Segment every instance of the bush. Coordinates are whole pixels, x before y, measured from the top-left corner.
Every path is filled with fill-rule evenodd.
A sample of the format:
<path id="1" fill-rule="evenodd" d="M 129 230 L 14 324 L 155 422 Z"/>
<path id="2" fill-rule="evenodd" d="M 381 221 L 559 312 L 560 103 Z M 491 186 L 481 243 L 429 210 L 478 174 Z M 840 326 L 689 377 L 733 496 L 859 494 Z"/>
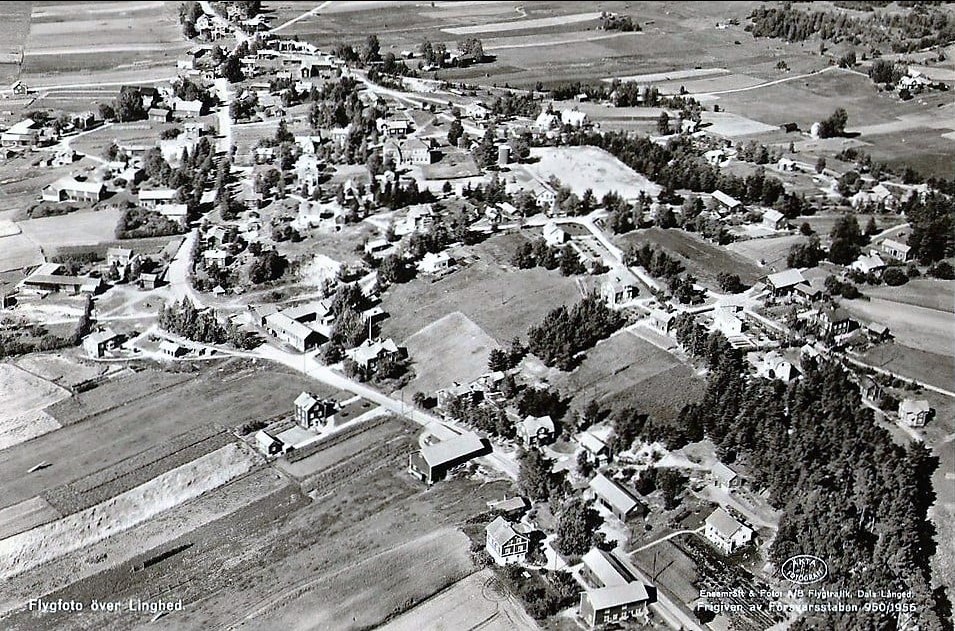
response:
<path id="1" fill-rule="evenodd" d="M 909 279 L 906 273 L 901 269 L 897 267 L 891 267 L 886 270 L 883 275 L 883 279 L 888 286 L 900 286 L 905 284 Z"/>
<path id="2" fill-rule="evenodd" d="M 951 264 L 946 261 L 940 261 L 927 270 L 927 274 L 935 278 L 946 280 L 951 280 L 955 279 L 955 269 Z"/>

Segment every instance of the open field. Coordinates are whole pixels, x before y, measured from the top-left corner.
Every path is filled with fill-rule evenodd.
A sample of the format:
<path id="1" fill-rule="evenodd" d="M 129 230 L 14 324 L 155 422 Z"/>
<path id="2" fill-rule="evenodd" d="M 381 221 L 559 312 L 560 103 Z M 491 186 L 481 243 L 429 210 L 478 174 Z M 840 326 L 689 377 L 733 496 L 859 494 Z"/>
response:
<path id="1" fill-rule="evenodd" d="M 702 394 L 704 383 L 673 355 L 628 332 L 621 332 L 600 343 L 588 352 L 582 363 L 572 373 L 561 373 L 552 381 L 558 390 L 573 397 L 575 407 L 581 407 L 593 399 L 612 407 L 631 405 L 653 417 L 674 418 L 684 404 L 692 402 Z"/>
<path id="2" fill-rule="evenodd" d="M 600 12 L 594 13 L 584 13 L 558 16 L 554 17 L 519 20 L 505 22 L 487 23 L 473 26 L 448 28 L 442 29 L 454 35 L 470 35 L 475 34 L 501 32 L 554 27 L 583 22 L 593 21 L 600 17 Z"/>
<path id="3" fill-rule="evenodd" d="M 745 285 L 752 285 L 765 274 L 758 266 L 743 256 L 706 241 L 696 235 L 679 230 L 666 230 L 655 227 L 645 230 L 639 230 L 616 238 L 616 243 L 625 251 L 632 245 L 641 246 L 646 243 L 662 248 L 680 260 L 688 271 L 696 277 L 700 283 L 719 292 L 715 277 L 721 272 L 737 274 Z"/>
<path id="4" fill-rule="evenodd" d="M 171 375 L 146 371 L 135 376 L 132 381 L 116 380 L 57 404 L 48 410 L 65 427 L 22 444 L 6 449 L 0 463 L 0 485 L 5 489 L 0 505 L 7 506 L 60 486 L 169 441 L 173 437 L 199 426 L 217 424 L 231 428 L 253 419 L 269 418 L 286 409 L 290 415 L 294 397 L 305 388 L 321 396 L 332 396 L 333 392 L 291 371 L 273 367 L 266 371 L 229 364 L 222 373 L 211 367 L 198 376 L 188 373 Z M 44 460 L 52 465 L 25 477 L 24 471 Z M 156 376 L 167 375 L 164 382 Z"/>
<path id="5" fill-rule="evenodd" d="M 6 2 L 0 4 L 0 56 L 0 83 L 6 87 L 14 81 L 18 72 L 19 52 L 29 33 L 30 3 Z"/>
<path id="6" fill-rule="evenodd" d="M 733 138 L 733 137 L 765 133 L 776 131 L 777 126 L 763 123 L 738 114 L 727 112 L 703 112 L 701 120 L 706 129 L 710 133 Z"/>
<path id="7" fill-rule="evenodd" d="M 161 475 L 141 485 L 85 510 L 0 541 L 0 548 L 4 561 L 0 568 L 0 577 L 9 578 L 64 554 L 86 546 L 129 528 L 165 510 L 219 486 L 252 468 L 257 463 L 247 448 L 240 448 L 239 443 L 233 443 Z"/>
<path id="8" fill-rule="evenodd" d="M 0 610 L 8 611 L 23 607 L 29 599 L 43 596 L 69 598 L 88 603 L 92 599 L 117 600 L 172 593 L 185 595 L 184 577 L 177 572 L 184 558 L 191 558 L 199 564 L 186 579 L 192 578 L 198 583 L 221 568 L 210 566 L 209 548 L 216 552 L 219 546 L 233 546 L 227 539 L 235 536 L 237 524 L 248 523 L 250 515 L 264 521 L 281 519 L 292 509 L 304 503 L 304 498 L 283 478 L 270 469 L 258 469 L 192 499 L 177 505 L 133 527 L 79 550 L 64 555 L 31 571 L 31 581 L 9 581 L 0 588 Z M 21 608 L 18 613 L 3 620 L 4 628 L 31 630 L 64 628 L 66 622 L 59 615 L 31 615 Z M 147 612 L 131 612 L 110 619 L 110 628 L 132 628 L 148 622 L 152 615 Z M 79 624 L 77 617 L 90 616 L 85 625 L 101 626 L 103 613 L 88 613 L 88 606 L 84 614 L 68 613 L 70 626 Z M 156 562 L 171 553 L 171 558 Z"/>
<path id="9" fill-rule="evenodd" d="M 169 70 L 175 70 L 175 56 L 189 46 L 182 40 L 174 3 L 149 2 L 137 7 L 131 3 L 117 3 L 114 7 L 95 3 L 57 4 L 34 8 L 30 21 L 29 35 L 25 41 L 24 78 L 28 84 L 44 84 L 51 75 L 74 78 L 79 82 L 89 70 L 103 70 L 117 68 L 151 68 L 162 66 Z"/>
<path id="10" fill-rule="evenodd" d="M 30 238 L 22 234 L 0 237 L 0 271 L 9 271 L 38 265 L 43 262 L 43 255 L 39 246 Z"/>
<path id="11" fill-rule="evenodd" d="M 0 540 L 33 528 L 61 517 L 60 513 L 41 497 L 36 497 L 0 510 Z"/>
<path id="12" fill-rule="evenodd" d="M 952 173 L 952 162 L 955 155 L 955 141 L 952 137 L 955 132 L 948 132 L 944 129 L 916 128 L 878 135 L 862 135 L 866 146 L 862 149 L 875 160 L 886 163 L 889 167 L 902 169 L 906 166 L 910 166 L 926 177 L 950 177 Z M 955 118 L 950 109 L 948 118 Z M 954 120 L 950 126 L 955 127 Z"/>
<path id="13" fill-rule="evenodd" d="M 501 590 L 493 571 L 486 569 L 466 577 L 435 596 L 397 617 L 381 627 L 382 631 L 418 631 L 422 629 L 460 629 L 477 627 L 487 631 L 533 630 L 539 628 L 535 621 L 526 614 L 520 604 Z"/>
<path id="14" fill-rule="evenodd" d="M 824 240 L 828 237 L 835 224 L 842 215 L 838 213 L 821 213 L 813 215 L 799 216 L 790 222 L 797 226 L 803 223 L 809 223 L 814 232 Z M 904 223 L 904 218 L 893 214 L 877 214 L 859 213 L 854 215 L 861 229 L 865 227 L 871 217 L 875 218 L 878 229 L 883 230 Z"/>
<path id="15" fill-rule="evenodd" d="M 270 628 L 288 628 L 304 630 L 339 629 L 360 629 L 374 624 L 411 603 L 421 601 L 447 586 L 454 583 L 471 570 L 467 537 L 455 529 L 447 528 L 430 532 L 410 541 L 362 559 L 342 570 L 329 572 L 297 593 L 292 592 L 279 608 L 238 627 L 242 629 L 262 628 L 264 622 Z"/>
<path id="16" fill-rule="evenodd" d="M 61 216 L 39 218 L 18 222 L 24 235 L 45 249 L 66 246 L 95 244 L 105 241 L 115 240 L 115 228 L 122 213 L 115 209 L 93 211 L 80 211 Z"/>
<path id="17" fill-rule="evenodd" d="M 637 173 L 610 154 L 603 150 L 595 147 L 572 147 L 568 148 L 531 148 L 531 157 L 540 160 L 521 167 L 541 180 L 546 181 L 554 176 L 580 196 L 588 187 L 592 189 L 597 198 L 601 199 L 607 192 L 615 191 L 626 199 L 636 199 L 642 191 L 652 196 L 657 196 L 662 188 Z"/>
<path id="18" fill-rule="evenodd" d="M 940 352 L 929 352 L 908 347 L 896 342 L 877 345 L 869 350 L 861 357 L 866 363 L 898 374 L 905 378 L 917 379 L 926 383 L 949 390 L 953 389 L 951 375 L 955 373 L 955 360 L 950 351 L 951 346 L 937 348 Z"/>
<path id="19" fill-rule="evenodd" d="M 774 270 L 779 271 L 788 268 L 787 259 L 789 251 L 793 245 L 804 242 L 808 239 L 801 235 L 791 235 L 779 237 L 754 239 L 742 241 L 736 241 L 724 247 L 728 250 L 742 256 L 765 269 L 767 273 Z"/>
<path id="20" fill-rule="evenodd" d="M 888 326 L 894 338 L 899 344 L 927 352 L 936 353 L 941 349 L 955 349 L 955 329 L 952 325 L 952 313 L 949 309 L 945 311 L 903 303 L 888 299 L 872 297 L 869 301 L 857 300 L 846 300 L 841 303 L 851 314 L 864 322 L 878 322 Z"/>
<path id="21" fill-rule="evenodd" d="M 951 313 L 955 312 L 955 307 L 952 297 L 955 292 L 955 281 L 949 281 L 921 278 L 911 280 L 904 285 L 896 287 L 882 286 L 864 288 L 864 293 L 873 298 L 878 298 L 898 303 Z"/>
<path id="22" fill-rule="evenodd" d="M 487 363 L 489 352 L 498 346 L 497 342 L 459 311 L 448 315 L 426 326 L 405 340 L 409 355 L 414 362 L 415 378 L 406 389 L 412 392 L 419 391 L 429 393 L 453 383 L 468 383 L 488 371 Z"/>
<path id="23" fill-rule="evenodd" d="M 104 372 L 104 367 L 79 362 L 63 354 L 55 353 L 46 353 L 42 354 L 33 354 L 21 357 L 16 360 L 16 365 L 38 376 L 62 386 L 69 387 L 92 378 Z"/>
<path id="24" fill-rule="evenodd" d="M 69 392 L 65 389 L 9 363 L 1 363 L 0 368 L 0 451 L 7 448 L 60 428 L 60 423 L 42 410 L 48 406 L 69 397 Z"/>
<path id="25" fill-rule="evenodd" d="M 721 108 L 773 125 L 794 122 L 807 131 L 811 125 L 839 107 L 847 111 L 850 131 L 861 126 L 892 122 L 899 116 L 923 112 L 934 113 L 937 104 L 949 102 L 949 97 L 937 94 L 926 97 L 927 105 L 920 105 L 917 98 L 904 103 L 893 93 L 880 93 L 868 78 L 854 71 L 836 69 L 808 77 L 749 90 L 720 94 L 717 102 Z M 778 78 L 784 78 L 786 73 L 780 73 Z M 779 107 L 779 103 L 785 103 L 787 107 Z"/>
<path id="26" fill-rule="evenodd" d="M 505 344 L 516 336 L 524 336 L 529 326 L 538 323 L 548 311 L 560 305 L 576 302 L 580 296 L 573 279 L 563 277 L 556 271 L 548 271 L 541 268 L 524 270 L 503 269 L 499 266 L 482 260 L 478 261 L 435 282 L 419 279 L 389 288 L 383 299 L 383 307 L 391 316 L 382 323 L 383 334 L 402 341 L 423 327 L 451 313 L 461 312 L 500 344 Z"/>

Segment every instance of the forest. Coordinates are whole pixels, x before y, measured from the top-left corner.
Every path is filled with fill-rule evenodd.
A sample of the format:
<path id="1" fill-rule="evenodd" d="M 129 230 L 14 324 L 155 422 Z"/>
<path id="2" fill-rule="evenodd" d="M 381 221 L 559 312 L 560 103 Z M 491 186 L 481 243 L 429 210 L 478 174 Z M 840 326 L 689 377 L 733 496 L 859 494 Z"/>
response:
<path id="1" fill-rule="evenodd" d="M 941 629 L 950 606 L 941 590 L 932 591 L 930 561 L 935 551 L 934 528 L 925 515 L 935 499 L 930 480 L 938 461 L 924 446 L 914 443 L 899 447 L 888 432 L 874 422 L 872 411 L 862 404 L 859 388 L 852 375 L 837 361 L 804 362 L 802 378 L 789 384 L 749 376 L 742 354 L 717 333 L 709 334 L 688 316 L 677 324 L 677 338 L 690 353 L 705 359 L 710 371 L 703 400 L 684 409 L 680 417 L 688 427 L 700 427 L 715 444 L 723 462 L 744 462 L 754 488 L 767 490 L 771 504 L 783 511 L 777 535 L 770 549 L 770 559 L 778 566 L 789 557 L 808 551 L 828 561 L 829 587 L 854 590 L 863 587 L 873 590 L 911 590 L 917 609 L 915 616 L 922 630 Z M 895 629 L 899 622 L 897 613 L 855 613 L 827 613 L 801 619 L 796 629 Z M 699 437 L 691 433 L 666 436 L 671 447 Z"/>

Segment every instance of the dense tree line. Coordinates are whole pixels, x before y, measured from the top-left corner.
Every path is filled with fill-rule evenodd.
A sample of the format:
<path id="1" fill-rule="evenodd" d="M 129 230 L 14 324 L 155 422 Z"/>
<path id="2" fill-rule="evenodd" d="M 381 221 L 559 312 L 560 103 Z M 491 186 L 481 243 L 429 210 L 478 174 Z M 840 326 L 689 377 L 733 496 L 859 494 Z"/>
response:
<path id="1" fill-rule="evenodd" d="M 561 306 L 549 312 L 540 324 L 531 327 L 528 332 L 528 350 L 542 360 L 545 365 L 569 371 L 575 365 L 575 356 L 580 352 L 592 347 L 596 342 L 609 336 L 624 324 L 623 316 L 611 309 L 596 294 L 591 294 L 570 308 Z"/>
<path id="2" fill-rule="evenodd" d="M 777 535 L 770 549 L 770 557 L 777 566 L 790 556 L 810 550 L 829 563 L 829 587 L 856 590 L 859 576 L 866 576 L 866 589 L 912 590 L 918 609 L 914 615 L 923 629 L 942 629 L 932 589 L 929 562 L 934 552 L 933 529 L 925 514 L 934 499 L 930 478 L 937 462 L 923 445 L 912 443 L 899 447 L 887 431 L 874 422 L 871 410 L 862 404 L 858 386 L 837 362 L 804 363 L 802 379 L 789 383 L 748 377 L 743 355 L 717 333 L 703 337 L 699 333 L 681 334 L 682 322 L 677 329 L 687 350 L 706 359 L 710 371 L 703 400 L 684 409 L 683 418 L 701 425 L 723 458 L 732 454 L 747 464 L 755 487 L 767 490 L 771 504 L 783 511 Z M 800 628 L 867 629 L 896 627 L 897 613 L 822 613 L 811 623 L 803 619 Z"/>
<path id="3" fill-rule="evenodd" d="M 691 191 L 711 193 L 716 190 L 720 190 L 744 202 L 750 202 L 772 207 L 780 204 L 785 200 L 785 187 L 779 179 L 758 171 L 745 178 L 723 172 L 717 167 L 706 163 L 697 153 L 688 139 L 676 137 L 663 147 L 647 137 L 633 137 L 623 132 L 602 132 L 579 131 L 568 136 L 568 145 L 590 145 L 603 148 L 639 173 L 643 174 L 668 190 L 687 189 Z M 796 197 L 787 201 L 790 206 L 801 206 L 806 203 L 804 199 Z"/>
<path id="4" fill-rule="evenodd" d="M 946 12 L 925 6 L 902 12 L 875 13 L 860 17 L 852 16 L 842 11 L 805 10 L 788 3 L 775 6 L 760 5 L 749 15 L 752 24 L 746 27 L 757 37 L 779 38 L 791 42 L 805 41 L 817 35 L 822 41 L 864 43 L 877 50 L 877 46 L 889 45 L 894 52 L 910 52 L 938 45 L 946 45 L 955 39 L 955 19 Z"/>
<path id="5" fill-rule="evenodd" d="M 955 255 L 955 199 L 940 192 L 931 192 L 922 198 L 915 194 L 904 202 L 901 208 L 912 227 L 908 242 L 914 256 L 923 264 L 930 264 Z"/>

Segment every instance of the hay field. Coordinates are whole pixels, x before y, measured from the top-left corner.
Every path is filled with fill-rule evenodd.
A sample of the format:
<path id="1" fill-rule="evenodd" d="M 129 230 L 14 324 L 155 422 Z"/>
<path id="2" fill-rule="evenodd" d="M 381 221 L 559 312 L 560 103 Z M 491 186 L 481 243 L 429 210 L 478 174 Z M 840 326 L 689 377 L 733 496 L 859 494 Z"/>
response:
<path id="1" fill-rule="evenodd" d="M 94 506 L 56 521 L 10 537 L 0 542 L 0 577 L 10 578 L 62 555 L 89 545 L 130 528 L 161 512 L 218 487 L 251 469 L 258 461 L 243 444 L 232 443 L 189 463 L 169 471 L 141 485 Z"/>
<path id="2" fill-rule="evenodd" d="M 52 431 L 61 426 L 57 421 L 43 411 L 47 406 L 70 397 L 69 391 L 9 363 L 2 363 L 0 367 L 0 450 Z"/>
<path id="3" fill-rule="evenodd" d="M 955 349 L 955 329 L 952 325 L 952 312 L 948 310 L 944 311 L 915 305 L 902 303 L 886 298 L 871 297 L 869 301 L 855 300 L 845 300 L 840 304 L 854 316 L 865 322 L 877 322 L 887 325 L 898 343 L 915 349 L 937 354 L 941 349 Z"/>
<path id="4" fill-rule="evenodd" d="M 626 199 L 636 199 L 642 190 L 653 197 L 660 193 L 661 187 L 635 171 L 607 152 L 595 147 L 580 147 L 536 148 L 531 149 L 531 158 L 539 158 L 539 161 L 523 165 L 523 169 L 540 179 L 546 181 L 553 175 L 580 196 L 587 188 L 591 188 L 598 199 L 608 192 L 615 191 Z"/>
<path id="5" fill-rule="evenodd" d="M 502 592 L 496 585 L 497 581 L 492 570 L 486 569 L 466 577 L 434 597 L 395 618 L 381 627 L 381 631 L 419 631 L 423 629 L 459 629 L 479 627 L 483 631 L 510 631 L 517 629 L 530 631 L 541 628 L 522 608 L 515 599 Z"/>
<path id="6" fill-rule="evenodd" d="M 410 392 L 420 391 L 428 393 L 455 383 L 468 383 L 488 371 L 487 361 L 490 351 L 500 345 L 462 312 L 454 312 L 426 326 L 404 341 L 413 362 L 416 378 L 406 387 Z"/>
<path id="7" fill-rule="evenodd" d="M 93 211 L 81 211 L 61 216 L 39 218 L 18 222 L 24 235 L 43 248 L 52 248 L 79 245 L 93 245 L 106 241 L 115 240 L 115 228 L 123 211 L 116 209 Z"/>

